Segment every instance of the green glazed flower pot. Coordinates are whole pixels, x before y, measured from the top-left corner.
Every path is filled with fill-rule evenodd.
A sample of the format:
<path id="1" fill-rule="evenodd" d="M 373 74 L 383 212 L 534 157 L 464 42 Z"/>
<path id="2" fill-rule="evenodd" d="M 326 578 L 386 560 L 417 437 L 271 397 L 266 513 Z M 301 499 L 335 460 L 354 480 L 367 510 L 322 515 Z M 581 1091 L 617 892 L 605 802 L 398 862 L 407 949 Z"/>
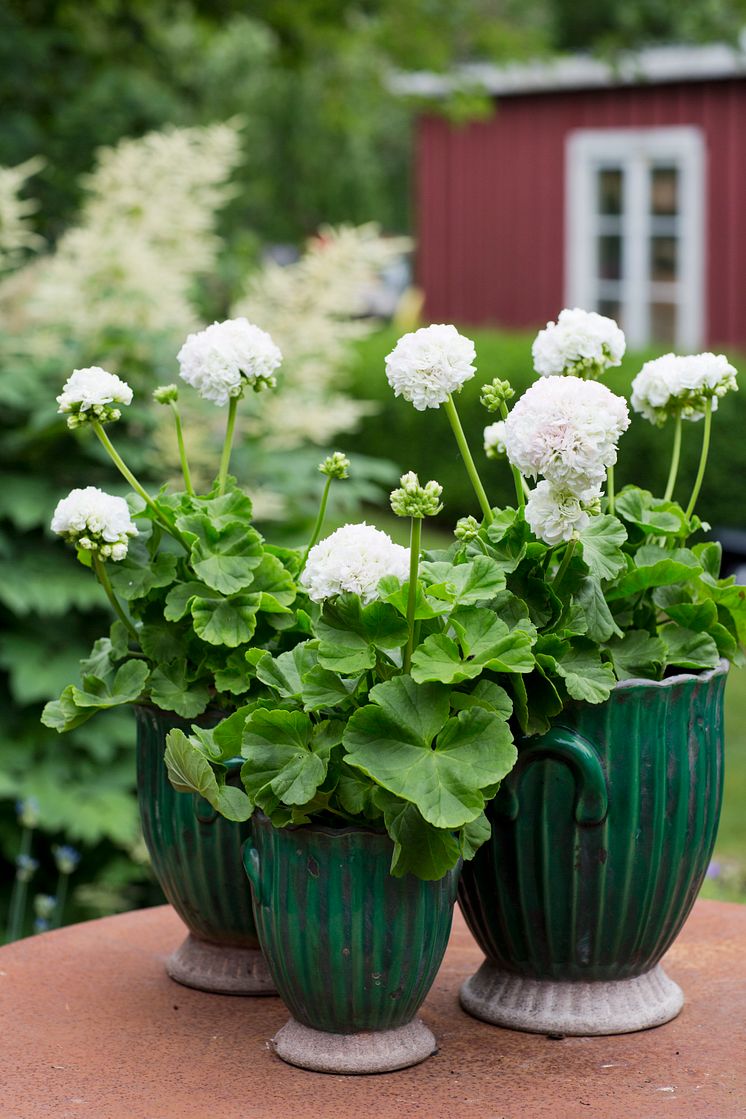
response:
<path id="1" fill-rule="evenodd" d="M 165 739 L 170 728 L 188 729 L 189 724 L 175 715 L 150 707 L 136 706 L 138 800 L 143 832 L 156 877 L 165 895 L 189 929 L 189 936 L 166 962 L 167 973 L 179 983 L 202 990 L 224 994 L 259 995 L 276 993 L 260 950 L 241 861 L 241 847 L 251 832 L 249 824 L 238 824 L 224 819 L 199 795 L 176 792 L 170 783 L 164 761 Z M 242 760 L 236 759 L 236 778 Z"/>
<path id="2" fill-rule="evenodd" d="M 252 820 L 253 845 L 244 847 L 244 863 L 251 883 L 257 931 L 274 981 L 292 1016 L 271 1042 L 275 1052 L 286 1062 L 315 1071 L 337 1073 L 369 1073 L 389 1071 L 418 1063 L 436 1051 L 434 1035 L 416 1016 L 438 972 L 448 941 L 460 867 L 455 868 L 439 881 L 423 881 L 412 876 L 393 878 L 389 873 L 393 845 L 387 834 L 353 826 L 335 830 L 315 825 L 277 829 L 259 812 Z"/>
<path id="3" fill-rule="evenodd" d="M 519 760 L 491 806 L 492 837 L 463 872 L 459 900 L 467 922 L 486 957 L 484 965 L 461 987 L 461 1003 L 468 1013 L 494 1024 L 534 1032 L 583 1035 L 625 1032 L 656 1026 L 678 1015 L 684 996 L 658 963 L 676 938 L 697 897 L 711 857 L 721 807 L 723 774 L 723 697 L 728 665 L 724 662 L 710 673 L 677 675 L 661 682 L 630 680 L 618 684 L 605 704 L 573 704 L 547 734 L 519 743 Z"/>

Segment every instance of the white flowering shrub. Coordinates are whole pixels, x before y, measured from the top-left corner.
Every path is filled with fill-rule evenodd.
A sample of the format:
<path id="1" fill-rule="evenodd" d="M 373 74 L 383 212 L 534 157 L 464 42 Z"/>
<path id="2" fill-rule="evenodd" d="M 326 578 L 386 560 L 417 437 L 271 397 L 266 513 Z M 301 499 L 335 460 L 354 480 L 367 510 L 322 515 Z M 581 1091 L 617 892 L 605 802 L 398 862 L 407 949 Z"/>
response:
<path id="1" fill-rule="evenodd" d="M 40 249 L 45 242 L 33 229 L 32 218 L 38 207 L 35 200 L 22 197 L 22 192 L 26 189 L 28 180 L 42 168 L 44 162 L 39 158 L 29 160 L 15 167 L 0 167 L 0 275 L 17 266 L 28 252 Z"/>

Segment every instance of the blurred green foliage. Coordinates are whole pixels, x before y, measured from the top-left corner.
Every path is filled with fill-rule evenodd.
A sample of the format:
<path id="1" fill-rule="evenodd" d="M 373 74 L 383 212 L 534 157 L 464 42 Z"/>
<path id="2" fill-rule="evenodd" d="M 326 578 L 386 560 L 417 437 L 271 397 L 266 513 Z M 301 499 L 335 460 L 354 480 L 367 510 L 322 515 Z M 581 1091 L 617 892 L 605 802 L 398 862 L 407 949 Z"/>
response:
<path id="1" fill-rule="evenodd" d="M 397 340 L 397 331 L 387 328 L 360 343 L 352 380 L 357 395 L 379 402 L 379 411 L 365 421 L 355 440 L 355 448 L 365 455 L 375 453 L 400 463 L 403 470 L 415 470 L 424 479 L 434 478 L 444 486 L 444 508 L 438 522 L 451 527 L 460 516 L 479 512 L 445 415 L 440 409 L 418 412 L 405 400 L 395 398 L 385 377 L 385 358 Z M 512 479 L 505 461 L 490 461 L 482 454 L 483 428 L 495 419 L 479 403 L 480 386 L 496 377 L 508 379 L 519 396 L 535 378 L 531 361 L 532 334 L 463 328 L 465 334 L 474 339 L 477 353 L 477 373 L 456 398 L 457 408 L 488 494 L 494 505 L 510 504 L 514 496 Z M 699 514 L 713 525 L 746 528 L 746 508 L 738 497 L 733 480 L 746 475 L 746 392 L 728 395 L 713 420 L 713 443 L 704 484 L 697 507 Z M 634 413 L 630 427 L 621 439 L 616 473 L 617 489 L 631 482 L 661 493 L 665 486 L 672 440 L 672 427 L 657 429 Z M 685 423 L 681 467 L 676 495 L 686 503 L 696 474 L 702 435 L 702 425 Z M 631 381 L 645 360 L 657 354 L 650 352 L 628 352 L 620 368 L 611 370 L 603 379 L 610 389 L 629 398 Z M 746 366 L 736 354 L 728 355 L 743 372 Z"/>

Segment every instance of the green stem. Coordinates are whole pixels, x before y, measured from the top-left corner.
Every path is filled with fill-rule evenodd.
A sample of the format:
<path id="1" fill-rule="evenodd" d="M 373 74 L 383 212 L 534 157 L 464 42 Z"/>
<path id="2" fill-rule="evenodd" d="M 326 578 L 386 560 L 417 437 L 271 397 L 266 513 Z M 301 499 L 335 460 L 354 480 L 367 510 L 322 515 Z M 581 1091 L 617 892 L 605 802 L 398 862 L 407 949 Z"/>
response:
<path id="1" fill-rule="evenodd" d="M 674 435 L 671 463 L 668 478 L 664 495 L 664 501 L 670 501 L 672 497 L 674 490 L 679 467 L 682 438 L 682 418 L 681 413 L 678 413 L 675 420 Z"/>
<path id="2" fill-rule="evenodd" d="M 136 642 L 139 641 L 137 632 L 129 618 L 126 615 L 115 595 L 103 562 L 98 556 L 94 555 L 93 560 L 94 571 L 110 602 L 116 614 L 122 623 L 124 624 L 130 635 Z"/>
<path id="3" fill-rule="evenodd" d="M 553 581 L 553 588 L 556 592 L 560 586 L 563 580 L 576 547 L 576 540 L 574 537 L 569 543 Z"/>
<path id="4" fill-rule="evenodd" d="M 231 396 L 229 402 L 229 409 L 225 437 L 221 457 L 218 478 L 218 493 L 223 495 L 225 488 L 232 448 L 238 403 L 240 398 L 236 396 Z"/>
<path id="5" fill-rule="evenodd" d="M 449 395 L 445 402 L 444 407 L 453 431 L 463 461 L 476 495 L 486 523 L 491 524 L 494 519 L 493 513 L 470 451 L 452 396 Z"/>
<path id="6" fill-rule="evenodd" d="M 186 491 L 190 496 L 194 496 L 194 492 L 187 457 L 180 414 L 177 403 L 172 400 L 171 405 L 174 416 L 178 446 L 181 463 L 182 472 Z"/>
<path id="7" fill-rule="evenodd" d="M 56 905 L 50 923 L 50 928 L 55 929 L 61 926 L 67 895 L 69 875 L 60 873 L 58 879 L 58 883 L 56 895 Z"/>
<path id="8" fill-rule="evenodd" d="M 415 615 L 417 595 L 417 588 L 422 522 L 421 518 L 412 517 L 411 521 L 410 544 L 410 562 L 407 613 L 408 638 L 403 665 L 403 673 L 409 673 L 411 666 L 411 661 L 415 639 Z"/>
<path id="9" fill-rule="evenodd" d="M 304 555 L 299 574 L 304 570 L 307 562 L 310 551 L 318 541 L 323 527 L 332 479 L 330 474 L 326 479 L 315 524 L 313 530 L 310 541 Z"/>
<path id="10" fill-rule="evenodd" d="M 705 404 L 703 439 L 698 470 L 693 489 L 685 515 L 687 520 L 690 520 L 694 511 L 704 477 L 709 450 L 712 420 L 712 400 L 708 399 Z"/>
<path id="11" fill-rule="evenodd" d="M 19 879 L 17 871 L 14 882 L 10 902 L 6 941 L 10 943 L 21 938 L 23 931 L 23 923 L 25 912 L 28 883 Z M 27 857 L 31 854 L 32 838 L 32 828 L 23 828 L 21 834 L 21 841 L 19 853 L 19 857 Z"/>
<path id="12" fill-rule="evenodd" d="M 161 513 L 154 501 L 126 465 L 114 447 L 100 422 L 94 422 L 92 426 L 97 436 L 117 468 L 130 485 L 133 490 L 141 496 L 148 506 L 161 522 Z"/>
<path id="13" fill-rule="evenodd" d="M 509 464 L 513 478 L 516 494 L 518 510 L 523 509 L 525 505 L 525 500 L 529 495 L 530 491 L 524 478 L 518 469 L 513 464 Z M 500 407 L 500 415 L 503 420 L 508 419 L 508 408 L 504 401 Z"/>
<path id="14" fill-rule="evenodd" d="M 608 507 L 608 513 L 614 516 L 615 510 L 615 486 L 614 467 L 609 465 L 607 472 L 607 485 Z"/>

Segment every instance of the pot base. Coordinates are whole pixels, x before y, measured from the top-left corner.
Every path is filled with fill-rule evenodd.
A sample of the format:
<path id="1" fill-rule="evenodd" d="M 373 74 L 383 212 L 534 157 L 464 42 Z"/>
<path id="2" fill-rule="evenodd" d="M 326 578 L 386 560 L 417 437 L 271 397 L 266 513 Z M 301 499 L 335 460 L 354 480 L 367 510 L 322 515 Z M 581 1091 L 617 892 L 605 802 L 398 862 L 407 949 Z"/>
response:
<path id="1" fill-rule="evenodd" d="M 253 996 L 276 995 L 276 991 L 265 960 L 259 949 L 222 946 L 199 939 L 190 933 L 184 941 L 166 961 L 166 970 L 170 978 L 183 985 L 210 993 Z"/>
<path id="2" fill-rule="evenodd" d="M 532 979 L 508 973 L 485 961 L 478 971 L 463 984 L 460 993 L 461 1006 L 471 1015 L 494 1025 L 533 1033 L 585 1036 L 595 1036 L 639 1031 L 660 1025 L 676 1017 L 683 1006 L 683 992 L 666 974 L 660 965 L 639 977 L 613 981 L 575 982 Z"/>
<path id="3" fill-rule="evenodd" d="M 343 1074 L 368 1074 L 388 1072 L 418 1064 L 437 1051 L 437 1044 L 432 1031 L 418 1018 L 404 1026 L 393 1029 L 349 1034 L 336 1034 L 312 1029 L 291 1018 L 272 1040 L 270 1044 L 277 1056 L 287 1063 L 316 1072 Z"/>

